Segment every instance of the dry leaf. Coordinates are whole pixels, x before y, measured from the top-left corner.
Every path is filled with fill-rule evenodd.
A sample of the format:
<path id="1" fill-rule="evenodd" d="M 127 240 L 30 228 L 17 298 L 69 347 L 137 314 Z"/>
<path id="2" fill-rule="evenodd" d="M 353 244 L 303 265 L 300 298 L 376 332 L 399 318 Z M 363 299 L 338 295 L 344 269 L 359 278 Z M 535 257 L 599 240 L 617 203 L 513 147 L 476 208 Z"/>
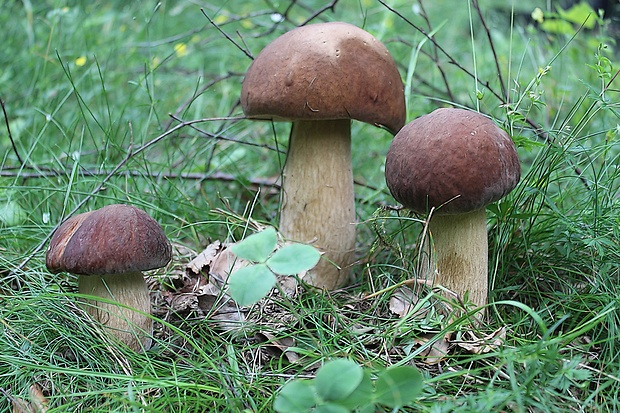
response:
<path id="1" fill-rule="evenodd" d="M 14 398 L 12 402 L 13 413 L 44 413 L 48 411 L 48 405 L 49 401 L 47 399 L 43 394 L 41 387 L 37 383 L 31 385 L 29 389 L 30 403 L 20 398 Z"/>
<path id="2" fill-rule="evenodd" d="M 184 267 L 184 271 L 175 272 L 167 279 L 173 288 L 159 292 L 162 304 L 156 307 L 156 315 L 167 319 L 171 314 L 181 318 L 191 317 L 195 319 L 206 318 L 217 320 L 217 325 L 226 331 L 239 330 L 245 320 L 245 314 L 222 290 L 229 273 L 239 265 L 244 265 L 245 261 L 236 259 L 229 249 L 219 241 L 214 241 L 198 254 Z"/>
<path id="3" fill-rule="evenodd" d="M 455 344 L 469 352 L 475 354 L 482 354 L 487 353 L 501 346 L 504 342 L 506 338 L 506 327 L 501 327 L 490 334 L 486 335 L 482 338 L 477 338 L 472 331 L 467 331 L 462 335 L 469 339 L 467 340 L 458 339 L 454 341 Z"/>
<path id="4" fill-rule="evenodd" d="M 288 337 L 277 338 L 272 334 L 265 331 L 257 332 L 255 336 L 259 342 L 263 343 L 265 348 L 276 356 L 284 355 L 289 362 L 290 363 L 295 363 L 299 361 L 299 355 L 289 349 L 294 345 L 294 338 Z"/>
<path id="5" fill-rule="evenodd" d="M 234 253 L 232 253 L 228 247 L 226 247 L 217 252 L 210 264 L 209 271 L 209 275 L 215 278 L 222 287 L 230 274 L 251 264 L 246 260 L 238 258 Z"/>
<path id="6" fill-rule="evenodd" d="M 414 314 L 410 314 L 419 302 L 420 298 L 413 290 L 407 287 L 400 287 L 395 290 L 389 301 L 389 307 L 392 312 L 398 315 L 402 318 L 406 316 L 410 315 L 416 318 L 421 318 L 426 316 L 428 312 L 428 307 L 423 306 L 417 310 Z"/>
<path id="7" fill-rule="evenodd" d="M 221 243 L 219 241 L 215 241 L 209 245 L 193 259 L 186 266 L 186 271 L 190 271 L 194 274 L 197 275 L 202 273 L 205 267 L 209 267 L 219 252 L 221 251 L 222 247 Z M 208 270 L 206 272 L 208 275 Z"/>
<path id="8" fill-rule="evenodd" d="M 420 354 L 425 357 L 422 361 L 426 364 L 437 364 L 443 360 L 448 355 L 450 343 L 449 342 L 450 334 L 446 334 L 442 339 L 435 341 Z M 425 345 L 434 339 L 436 335 L 430 334 L 426 334 L 415 339 L 414 344 L 421 346 Z"/>

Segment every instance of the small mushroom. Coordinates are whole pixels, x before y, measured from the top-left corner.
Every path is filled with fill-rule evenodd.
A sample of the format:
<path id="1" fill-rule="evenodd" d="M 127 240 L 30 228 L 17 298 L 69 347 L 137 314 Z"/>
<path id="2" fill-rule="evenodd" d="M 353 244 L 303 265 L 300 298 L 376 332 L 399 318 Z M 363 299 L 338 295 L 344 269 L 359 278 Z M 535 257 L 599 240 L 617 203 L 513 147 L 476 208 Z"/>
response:
<path id="1" fill-rule="evenodd" d="M 53 234 L 46 256 L 46 266 L 53 273 L 66 272 L 78 275 L 78 289 L 81 294 L 102 298 L 111 302 L 100 301 L 94 298 L 85 300 L 84 308 L 92 317 L 106 326 L 107 330 L 135 351 L 149 350 L 152 340 L 152 320 L 148 315 L 151 311 L 149 293 L 142 272 L 165 266 L 171 259 L 171 245 L 159 224 L 145 212 L 133 206 L 120 204 L 116 204 L 74 216 L 65 221 Z"/>
<path id="2" fill-rule="evenodd" d="M 395 134 L 404 124 L 406 115 L 403 83 L 395 63 L 385 46 L 368 32 L 347 23 L 332 22 L 313 24 L 296 28 L 279 37 L 262 50 L 248 69 L 242 86 L 241 104 L 245 113 L 249 118 L 293 121 L 286 162 L 283 170 L 282 203 L 279 230 L 286 238 L 301 242 L 311 242 L 325 253 L 321 261 L 303 280 L 313 285 L 330 290 L 344 284 L 347 279 L 355 247 L 356 222 L 351 155 L 351 118 L 380 126 Z"/>
<path id="3" fill-rule="evenodd" d="M 426 213 L 435 208 L 428 224 L 436 255 L 436 273 L 435 284 L 440 284 L 455 292 L 462 297 L 468 292 L 470 300 L 478 306 L 487 304 L 488 284 L 488 247 L 485 206 L 498 200 L 510 192 L 517 184 L 520 178 L 520 165 L 515 145 L 509 135 L 488 118 L 478 113 L 460 109 L 442 108 L 416 119 L 403 127 L 394 138 L 387 155 L 385 173 L 387 185 L 395 199 L 405 207 L 420 213 Z M 435 267 L 428 263 L 431 271 Z"/>

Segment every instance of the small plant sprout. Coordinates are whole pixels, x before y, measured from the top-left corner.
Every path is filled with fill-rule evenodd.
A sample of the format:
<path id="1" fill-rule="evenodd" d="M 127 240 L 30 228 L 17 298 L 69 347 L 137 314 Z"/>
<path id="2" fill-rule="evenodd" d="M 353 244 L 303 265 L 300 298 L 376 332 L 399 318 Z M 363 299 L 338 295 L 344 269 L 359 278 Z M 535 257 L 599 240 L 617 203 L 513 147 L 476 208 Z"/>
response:
<path id="1" fill-rule="evenodd" d="M 340 413 L 359 412 L 368 413 L 375 412 L 377 404 L 394 410 L 410 404 L 417 398 L 422 388 L 423 380 L 421 373 L 413 366 L 396 366 L 381 370 L 373 381 L 369 370 L 348 359 L 335 359 L 326 363 L 318 370 L 314 379 L 307 380 L 297 379 L 290 382 L 282 387 L 274 402 L 274 410 L 279 413 L 327 412 Z"/>
<path id="2" fill-rule="evenodd" d="M 304 272 L 312 268 L 318 263 L 321 254 L 316 248 L 309 245 L 297 243 L 288 244 L 276 250 L 278 241 L 277 232 L 273 227 L 269 227 L 258 233 L 249 236 L 231 247 L 231 250 L 238 258 L 248 260 L 251 264 L 232 273 L 229 279 L 229 294 L 239 305 L 252 305 L 269 293 L 276 283 L 276 275 L 291 276 Z"/>

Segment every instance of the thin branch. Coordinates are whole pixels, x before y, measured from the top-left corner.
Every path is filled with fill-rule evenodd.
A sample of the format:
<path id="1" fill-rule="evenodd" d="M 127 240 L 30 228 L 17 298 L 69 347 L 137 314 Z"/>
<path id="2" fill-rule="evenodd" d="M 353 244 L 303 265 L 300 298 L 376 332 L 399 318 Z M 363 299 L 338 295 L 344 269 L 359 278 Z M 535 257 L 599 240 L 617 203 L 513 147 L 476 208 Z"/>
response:
<path id="1" fill-rule="evenodd" d="M 338 2 L 338 0 L 332 0 L 331 3 L 330 3 L 319 9 L 310 16 L 303 22 L 298 26 L 303 26 L 309 23 L 323 13 L 328 10 L 334 11 L 335 6 Z"/>
<path id="2" fill-rule="evenodd" d="M 454 101 L 455 99 L 453 94 L 446 74 L 439 60 L 438 52 L 436 47 L 433 47 L 432 52 L 432 56 L 428 53 L 423 50 L 420 52 L 428 56 L 435 65 L 439 72 L 443 82 L 446 88 L 446 92 L 450 100 Z M 433 32 L 433 28 L 425 8 L 422 0 L 418 0 L 418 4 L 420 8 L 422 17 L 426 23 L 429 30 L 429 33 Z"/>
<path id="3" fill-rule="evenodd" d="M 225 32 L 220 28 L 218 24 L 213 21 L 203 8 L 201 8 L 201 11 L 206 18 L 207 18 L 211 25 L 212 25 L 228 40 L 240 50 L 248 57 L 252 60 L 254 60 L 254 58 L 250 51 L 242 47 L 233 39 Z"/>
<path id="4" fill-rule="evenodd" d="M 452 64 L 473 79 L 477 78 L 473 73 L 463 66 L 431 36 L 422 28 L 414 23 L 398 11 L 390 6 L 383 0 L 378 0 L 379 3 L 396 15 L 423 35 L 432 43 L 434 47 L 444 55 L 448 59 L 448 63 Z M 489 82 L 483 82 L 479 79 L 477 79 L 478 83 L 483 86 L 501 102 L 505 104 L 504 98 L 493 89 L 490 86 Z"/>
<path id="5" fill-rule="evenodd" d="M 499 59 L 496 51 L 494 42 L 492 38 L 490 30 L 487 25 L 481 10 L 478 0 L 472 0 L 472 4 L 477 12 L 484 29 L 493 55 L 497 73 L 499 81 L 503 96 L 507 96 L 506 89 L 501 69 L 499 63 Z"/>
<path id="6" fill-rule="evenodd" d="M 261 144 L 250 142 L 243 141 L 233 138 L 223 136 L 218 133 L 214 133 L 208 132 L 203 129 L 198 127 L 195 125 L 188 125 L 189 127 L 206 136 L 213 139 L 218 140 L 236 143 L 255 147 L 262 148 L 282 153 L 286 153 L 274 147 L 265 144 Z M 170 114 L 169 116 L 173 119 L 181 123 L 185 122 L 180 118 L 179 118 L 174 115 Z M 241 119 L 247 119 L 245 118 L 238 118 Z"/>
<path id="7" fill-rule="evenodd" d="M 178 120 L 177 117 L 193 103 L 195 99 L 203 93 L 208 89 L 218 83 L 227 79 L 237 76 L 243 76 L 243 74 L 230 72 L 225 73 L 227 74 L 212 78 L 209 82 L 205 84 L 188 99 L 179 106 L 175 111 L 174 115 L 170 115 L 170 119 L 166 123 L 163 128 L 163 130 L 168 130 L 172 123 L 173 119 Z"/>
<path id="8" fill-rule="evenodd" d="M 422 28 L 417 25 L 395 9 L 391 7 L 383 0 L 378 0 L 378 2 L 426 37 L 433 45 L 440 52 L 447 58 L 449 63 L 452 64 L 485 88 L 494 96 L 498 99 L 502 106 L 508 104 L 504 89 L 505 86 L 503 81 L 500 81 L 503 96 L 490 86 L 488 81 L 484 82 L 478 78 L 470 71 L 459 63 L 431 36 Z M 541 126 L 531 119 L 524 115 L 524 122 L 531 126 L 537 137 L 542 138 L 545 142 L 552 143 L 553 141 L 549 135 Z M 583 23 L 576 32 L 566 44 L 560 50 L 552 60 L 552 62 L 583 29 L 584 25 Z M 582 172 L 579 167 L 573 166 L 575 173 L 587 189 L 589 189 L 587 182 L 582 175 Z M 493 52 L 497 66 L 498 60 L 488 30 L 485 26 Z M 498 75 L 501 76 L 501 73 L 498 67 Z"/>
<path id="9" fill-rule="evenodd" d="M 1 105 L 5 120 L 5 122 L 9 138 L 11 142 L 13 149 L 14 152 L 18 160 L 19 164 L 23 166 L 24 162 L 19 153 L 14 140 L 11 132 L 10 125 L 7 112 L 6 109 L 5 104 L 2 98 L 0 98 L 0 105 Z"/>
<path id="10" fill-rule="evenodd" d="M 81 170 L 81 175 L 87 177 L 105 176 L 106 177 L 113 175 L 127 177 L 142 177 L 158 179 L 180 179 L 202 181 L 218 181 L 229 182 L 244 181 L 254 186 L 261 187 L 270 187 L 276 189 L 280 189 L 281 183 L 279 178 L 260 177 L 248 178 L 241 178 L 238 176 L 221 172 L 204 173 L 194 172 L 183 172 L 179 173 L 169 172 L 143 172 L 132 170 L 127 170 L 119 171 L 115 168 L 116 172 L 105 170 L 85 169 Z M 64 172 L 49 169 L 36 172 L 25 172 L 21 169 L 6 169 L 0 170 L 0 177 L 17 177 L 27 179 L 32 179 L 65 176 Z M 380 191 L 388 193 L 379 188 L 369 184 L 354 180 L 355 185 L 374 191 Z"/>
<path id="11" fill-rule="evenodd" d="M 173 173 L 175 172 L 145 172 L 130 170 L 117 171 L 116 176 L 131 177 L 144 177 L 158 179 L 179 179 L 203 181 L 207 180 L 212 181 L 248 181 L 251 185 L 279 188 L 280 185 L 277 179 L 267 178 L 251 178 L 246 180 L 234 175 L 220 172 L 207 173 L 189 172 Z M 64 176 L 66 173 L 55 170 L 45 170 L 29 172 L 24 172 L 21 168 L 18 170 L 0 170 L 0 177 L 17 177 L 27 179 L 43 178 Z M 80 174 L 85 177 L 108 176 L 113 172 L 108 170 L 86 169 L 81 169 Z"/>

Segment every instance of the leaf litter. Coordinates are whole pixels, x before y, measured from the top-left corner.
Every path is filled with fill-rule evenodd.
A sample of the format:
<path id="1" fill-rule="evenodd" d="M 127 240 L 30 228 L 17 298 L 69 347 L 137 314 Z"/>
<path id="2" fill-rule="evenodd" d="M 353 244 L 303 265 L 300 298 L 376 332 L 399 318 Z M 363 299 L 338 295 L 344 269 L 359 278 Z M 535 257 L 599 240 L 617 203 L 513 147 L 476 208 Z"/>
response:
<path id="1" fill-rule="evenodd" d="M 307 332 L 316 329 L 306 318 L 292 313 L 281 301 L 293 299 L 301 294 L 315 292 L 306 290 L 307 285 L 297 282 L 296 277 L 278 276 L 278 287 L 256 304 L 248 307 L 240 306 L 227 295 L 227 277 L 233 272 L 248 265 L 248 261 L 236 257 L 230 250 L 231 244 L 214 241 L 199 253 L 180 245 L 174 245 L 177 258 L 175 267 L 167 270 L 165 278 L 149 277 L 149 287 L 152 292 L 154 315 L 168 322 L 210 320 L 212 326 L 240 339 L 250 340 L 260 349 L 261 363 L 267 363 L 270 358 L 284 359 L 288 363 L 303 363 L 304 357 L 300 355 L 296 337 L 300 330 Z M 500 329 L 485 335 L 480 335 L 477 328 L 463 330 L 466 325 L 460 324 L 458 332 L 449 331 L 441 334 L 442 327 L 459 314 L 449 304 L 436 302 L 427 282 L 408 280 L 390 291 L 386 306 L 381 309 L 373 308 L 374 295 L 349 295 L 346 290 L 331 291 L 331 295 L 338 297 L 339 306 L 334 329 L 348 329 L 365 347 L 382 351 L 385 358 L 407 356 L 415 352 L 414 362 L 420 362 L 426 365 L 439 365 L 457 350 L 478 354 L 490 352 L 502 345 L 506 336 L 506 329 Z M 396 340 L 383 337 L 386 322 L 408 324 L 401 338 Z M 163 338 L 174 334 L 160 326 L 156 334 Z M 319 365 L 312 362 L 305 370 L 314 370 Z M 297 278 L 302 279 L 305 274 L 301 273 Z M 278 248 L 283 244 L 279 237 Z M 324 291 L 316 294 L 329 294 Z M 411 289 L 408 285 L 418 286 Z M 371 311 L 378 313 L 370 316 Z"/>

